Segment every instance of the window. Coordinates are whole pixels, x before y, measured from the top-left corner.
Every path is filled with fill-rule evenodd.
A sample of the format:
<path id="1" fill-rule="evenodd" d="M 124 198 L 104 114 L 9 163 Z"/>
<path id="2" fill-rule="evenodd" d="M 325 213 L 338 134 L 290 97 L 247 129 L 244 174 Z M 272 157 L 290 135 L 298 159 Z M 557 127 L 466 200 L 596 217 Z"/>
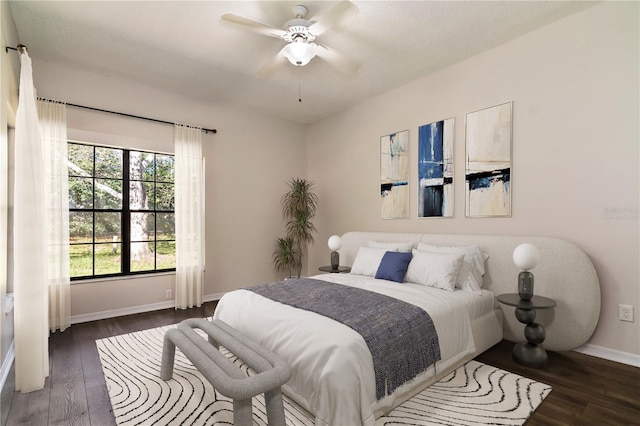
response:
<path id="1" fill-rule="evenodd" d="M 172 155 L 98 146 L 68 142 L 69 168 L 70 260 L 71 279 L 155 272 L 175 269 L 174 180 L 174 159 Z"/>

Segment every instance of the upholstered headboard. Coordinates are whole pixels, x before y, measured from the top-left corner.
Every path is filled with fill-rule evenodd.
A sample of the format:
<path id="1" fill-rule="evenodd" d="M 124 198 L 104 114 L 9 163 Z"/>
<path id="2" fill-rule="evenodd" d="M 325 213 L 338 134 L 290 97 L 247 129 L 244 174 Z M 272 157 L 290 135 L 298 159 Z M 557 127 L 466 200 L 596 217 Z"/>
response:
<path id="1" fill-rule="evenodd" d="M 562 239 L 542 237 L 441 234 L 367 232 L 348 232 L 342 236 L 342 246 L 340 250 L 340 264 L 351 266 L 360 247 L 368 244 L 370 240 L 391 242 L 410 241 L 415 243 L 422 242 L 435 245 L 452 246 L 477 245 L 489 255 L 484 278 L 484 287 L 492 291 L 496 296 L 503 293 L 517 293 L 517 276 L 520 271 L 512 260 L 513 251 L 520 243 L 530 243 L 537 247 L 540 253 L 540 261 L 532 271 L 534 275 L 534 294 L 552 298 L 557 302 L 556 308 L 538 310 L 536 320 L 546 328 L 545 349 L 557 351 L 571 350 L 584 344 L 592 335 L 599 320 L 601 298 L 599 281 L 595 270 L 589 258 L 579 247 Z M 504 313 L 504 338 L 511 341 L 524 341 L 524 325 L 515 319 L 513 307 L 500 305 Z"/>

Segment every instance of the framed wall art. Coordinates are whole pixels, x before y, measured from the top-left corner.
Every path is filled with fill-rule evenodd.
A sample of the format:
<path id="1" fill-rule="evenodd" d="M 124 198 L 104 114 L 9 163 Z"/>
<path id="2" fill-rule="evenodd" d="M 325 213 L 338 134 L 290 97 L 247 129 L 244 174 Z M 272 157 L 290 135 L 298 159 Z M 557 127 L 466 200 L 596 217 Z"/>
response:
<path id="1" fill-rule="evenodd" d="M 408 189 L 409 173 L 409 133 L 407 130 L 395 133 L 381 137 L 380 142 L 380 210 L 382 219 L 392 219 L 409 218 L 409 193 Z"/>
<path id="2" fill-rule="evenodd" d="M 418 127 L 418 217 L 454 217 L 454 161 L 453 157 L 454 135 L 454 118 L 435 122 Z"/>
<path id="3" fill-rule="evenodd" d="M 467 217 L 510 217 L 512 188 L 511 183 L 512 159 L 512 102 L 505 103 L 466 114 L 466 189 L 465 196 L 466 202 L 465 213 Z"/>

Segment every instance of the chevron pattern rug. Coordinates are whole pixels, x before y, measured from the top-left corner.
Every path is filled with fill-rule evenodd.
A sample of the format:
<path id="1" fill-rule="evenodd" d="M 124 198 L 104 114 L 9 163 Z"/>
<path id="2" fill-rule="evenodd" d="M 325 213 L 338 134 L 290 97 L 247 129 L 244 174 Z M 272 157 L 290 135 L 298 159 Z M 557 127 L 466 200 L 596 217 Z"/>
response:
<path id="1" fill-rule="evenodd" d="M 150 425 L 233 425 L 232 402 L 214 389 L 182 354 L 178 349 L 176 353 L 173 379 L 165 383 L 159 376 L 164 332 L 174 326 L 167 326 L 99 340 L 96 342 L 116 422 L 119 426 Z M 470 361 L 376 421 L 376 426 L 407 425 L 522 425 L 551 391 L 550 386 L 474 361 Z M 285 396 L 284 400 L 287 426 L 313 426 L 314 417 Z M 254 397 L 253 402 L 254 425 L 263 426 L 268 425 L 263 397 Z M 241 365 L 244 370 L 251 373 L 246 365 Z"/>

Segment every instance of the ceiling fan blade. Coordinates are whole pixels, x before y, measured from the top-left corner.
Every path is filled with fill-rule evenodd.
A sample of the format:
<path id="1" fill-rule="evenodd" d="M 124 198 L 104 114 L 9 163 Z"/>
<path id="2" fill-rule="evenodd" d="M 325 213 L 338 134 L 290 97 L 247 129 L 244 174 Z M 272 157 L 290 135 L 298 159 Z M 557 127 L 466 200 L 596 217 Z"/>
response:
<path id="1" fill-rule="evenodd" d="M 359 12 L 358 7 L 349 0 L 343 0 L 335 6 L 320 12 L 308 20 L 312 22 L 309 29 L 313 34 L 318 35 L 322 34 L 346 16 L 353 13 Z"/>
<path id="2" fill-rule="evenodd" d="M 331 65 L 340 71 L 346 74 L 354 74 L 359 69 L 359 65 L 354 62 L 348 58 L 344 55 L 340 53 L 335 50 L 323 45 L 318 44 L 316 48 L 316 55 L 322 59 L 326 61 Z"/>
<path id="3" fill-rule="evenodd" d="M 282 36 L 287 33 L 283 30 L 261 22 L 248 18 L 230 13 L 226 13 L 221 15 L 221 19 L 232 23 L 241 25 L 246 28 L 254 32 L 261 34 L 278 38 L 282 38 Z"/>
<path id="4" fill-rule="evenodd" d="M 265 79 L 270 77 L 274 75 L 277 70 L 284 64 L 288 62 L 287 58 L 284 55 L 284 48 L 278 52 L 272 59 L 263 66 L 257 72 L 258 77 Z"/>

